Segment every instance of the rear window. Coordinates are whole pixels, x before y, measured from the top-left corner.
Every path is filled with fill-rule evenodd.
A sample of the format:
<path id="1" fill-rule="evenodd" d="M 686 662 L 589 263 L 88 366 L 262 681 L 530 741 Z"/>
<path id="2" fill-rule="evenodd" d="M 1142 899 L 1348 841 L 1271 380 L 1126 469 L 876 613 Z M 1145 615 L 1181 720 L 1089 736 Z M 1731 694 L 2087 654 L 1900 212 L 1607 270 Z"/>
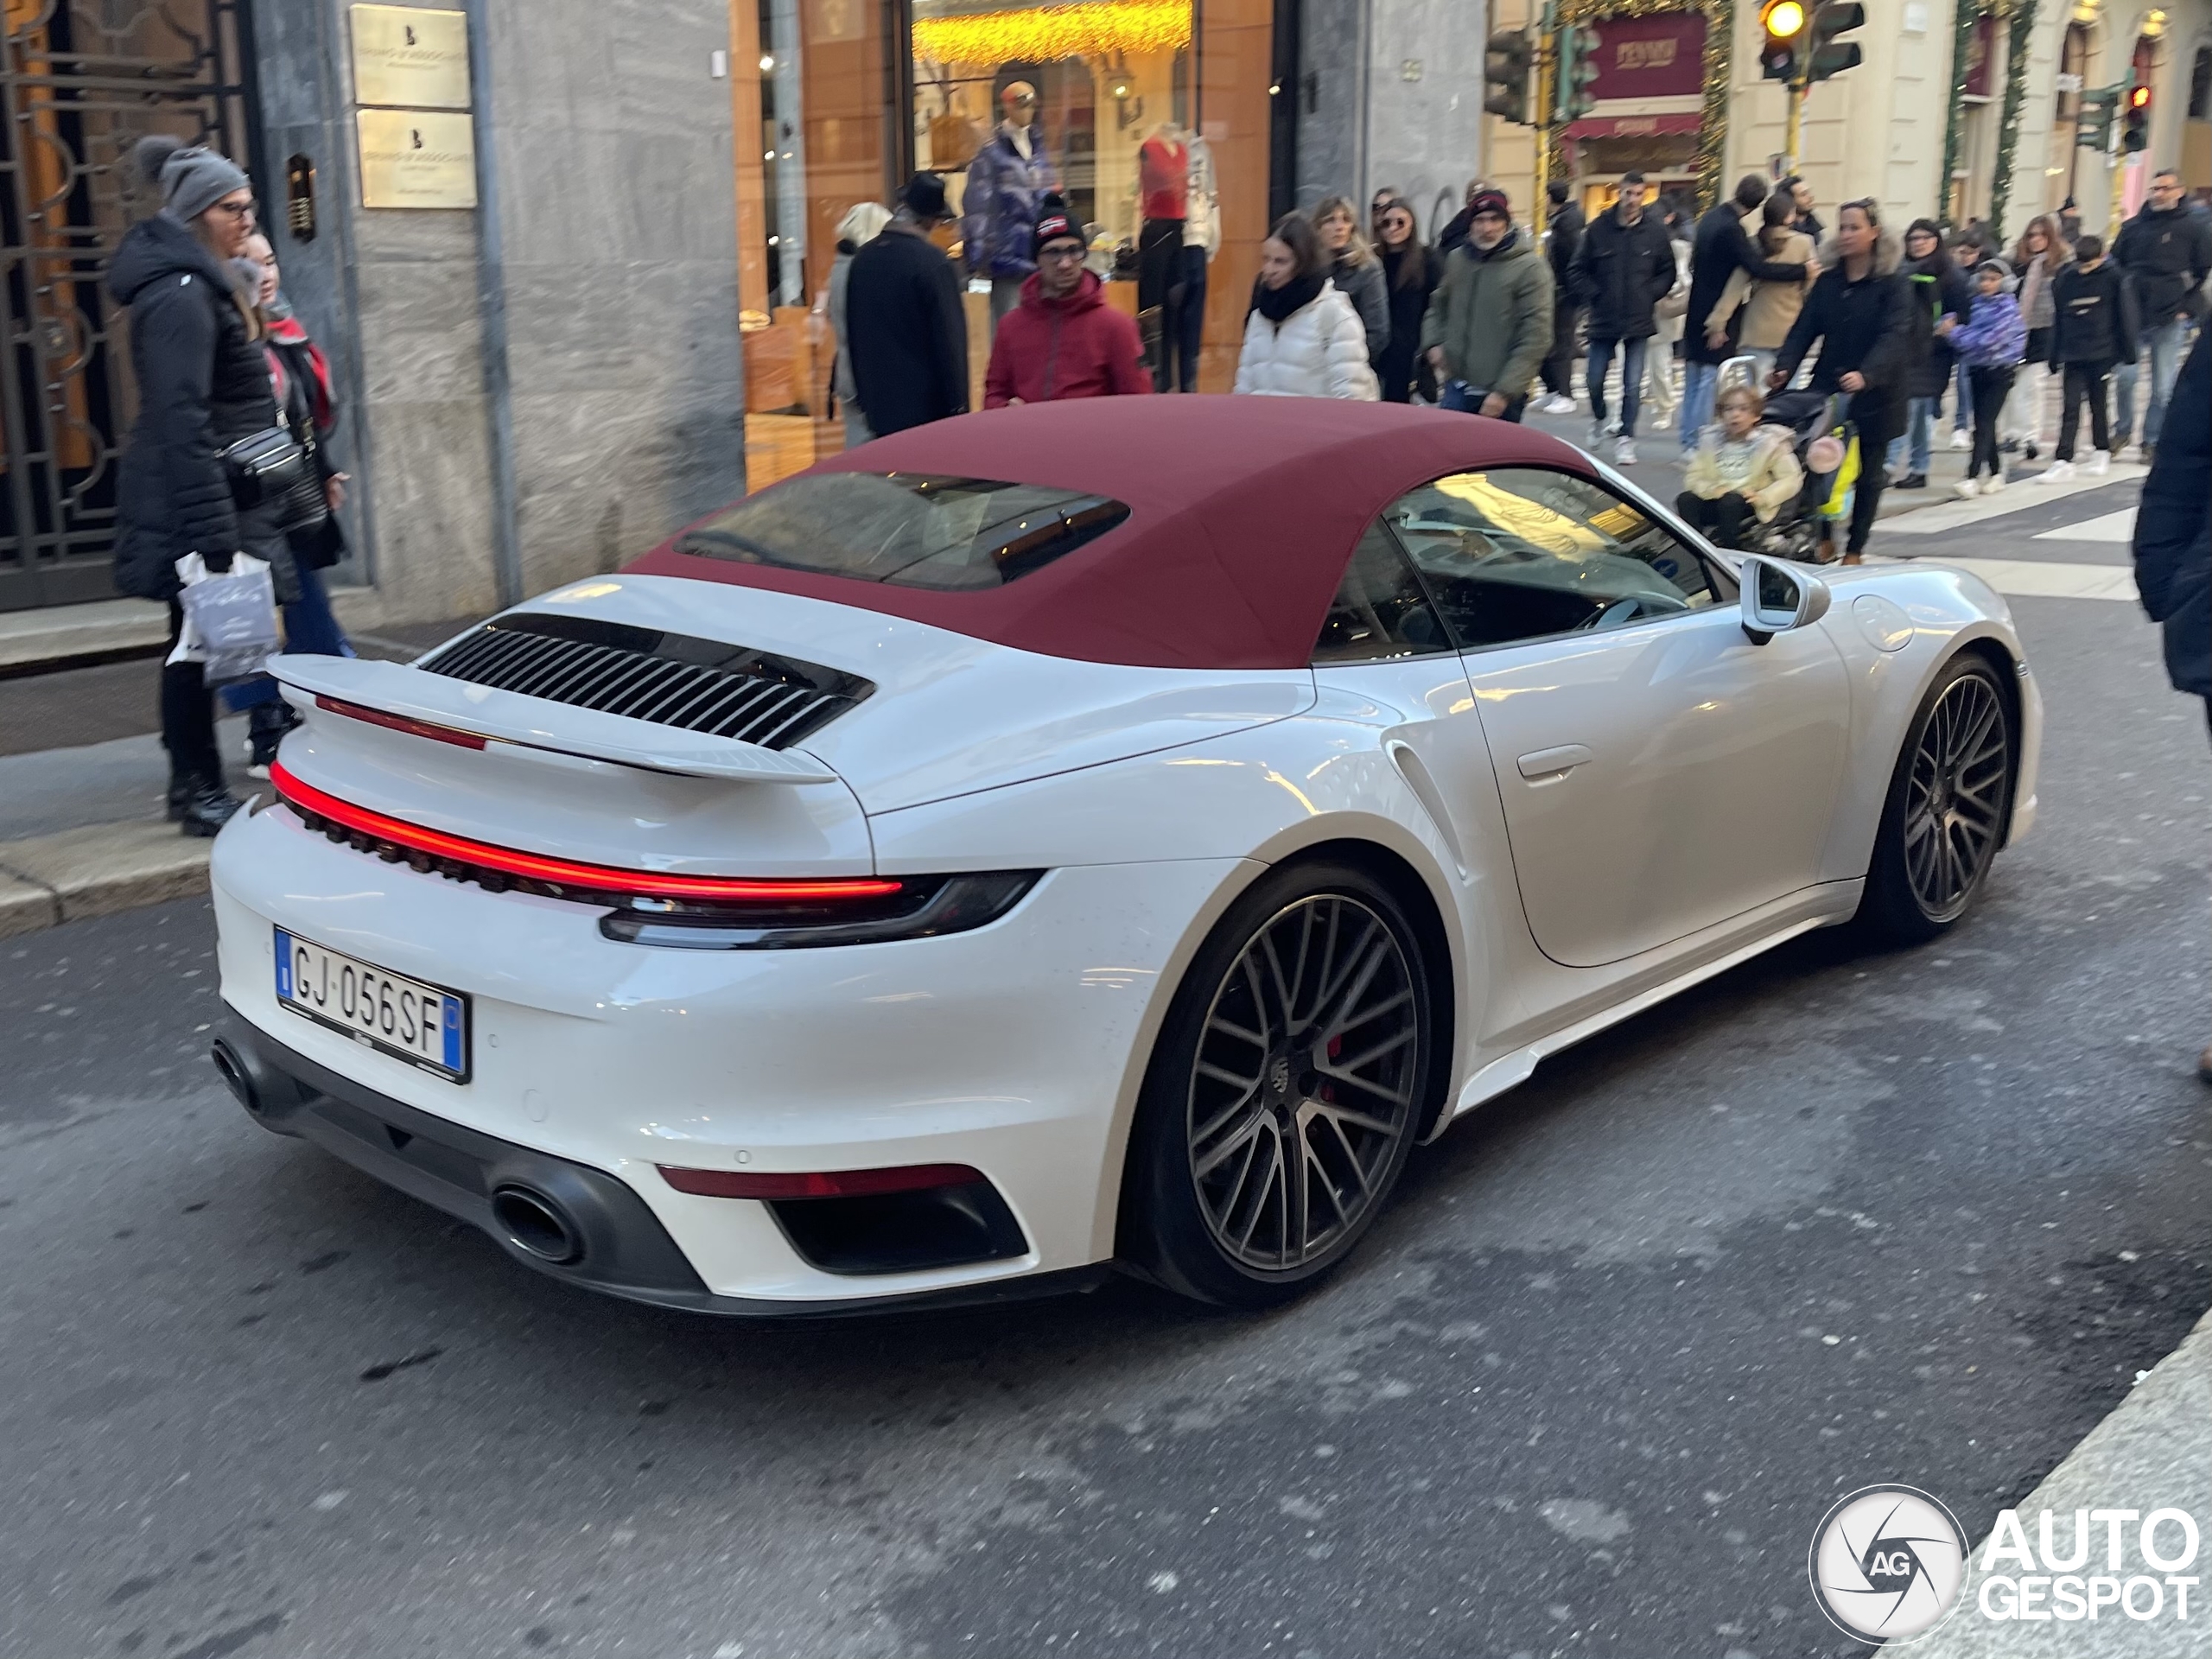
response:
<path id="1" fill-rule="evenodd" d="M 774 568 L 942 591 L 995 588 L 1043 568 L 1113 529 L 1129 517 L 1127 505 L 1102 496 L 1049 486 L 915 474 L 835 473 L 795 478 L 753 496 L 686 533 L 675 545 L 681 552 Z"/>

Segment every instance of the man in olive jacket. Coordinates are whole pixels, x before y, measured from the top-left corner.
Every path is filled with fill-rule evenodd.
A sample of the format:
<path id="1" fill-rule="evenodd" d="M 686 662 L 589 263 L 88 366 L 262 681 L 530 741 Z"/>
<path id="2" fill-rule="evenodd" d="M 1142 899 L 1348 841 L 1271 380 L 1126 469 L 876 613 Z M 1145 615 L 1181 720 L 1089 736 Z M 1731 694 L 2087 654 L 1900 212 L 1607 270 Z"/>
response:
<path id="1" fill-rule="evenodd" d="M 1469 240 L 1452 251 L 1424 316 L 1420 343 L 1443 387 L 1442 406 L 1517 422 L 1522 418 L 1531 382 L 1553 341 L 1554 283 L 1546 263 L 1512 223 L 1508 199 L 1500 191 L 1484 190 L 1472 199 Z"/>

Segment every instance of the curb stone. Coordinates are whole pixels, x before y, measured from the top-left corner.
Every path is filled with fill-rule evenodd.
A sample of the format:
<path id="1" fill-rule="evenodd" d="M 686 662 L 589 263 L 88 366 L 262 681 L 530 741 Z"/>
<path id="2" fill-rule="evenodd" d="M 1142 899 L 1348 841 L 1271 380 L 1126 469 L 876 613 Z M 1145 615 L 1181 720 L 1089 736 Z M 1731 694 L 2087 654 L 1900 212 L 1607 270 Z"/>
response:
<path id="1" fill-rule="evenodd" d="M 72 921 L 116 913 L 206 892 L 212 840 L 184 837 L 174 825 L 157 818 L 95 825 L 51 835 L 0 842 L 0 938 L 29 933 Z"/>

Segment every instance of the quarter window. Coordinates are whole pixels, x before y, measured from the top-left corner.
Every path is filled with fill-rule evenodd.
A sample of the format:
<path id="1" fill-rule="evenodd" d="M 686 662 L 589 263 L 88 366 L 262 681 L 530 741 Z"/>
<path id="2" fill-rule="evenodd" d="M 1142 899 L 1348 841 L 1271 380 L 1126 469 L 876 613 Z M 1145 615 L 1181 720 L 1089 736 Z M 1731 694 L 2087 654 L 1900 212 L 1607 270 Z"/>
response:
<path id="1" fill-rule="evenodd" d="M 1607 630 L 1713 605 L 1719 598 L 1703 560 L 1687 544 L 1637 505 L 1587 480 L 1566 473 L 1532 468 L 1503 468 L 1448 475 L 1410 492 L 1387 508 L 1382 517 L 1421 575 L 1461 648 L 1502 645 L 1575 631 Z"/>
<path id="2" fill-rule="evenodd" d="M 1451 652 L 1454 647 L 1416 576 L 1389 531 L 1379 523 L 1370 526 L 1354 552 L 1322 627 L 1312 659 L 1317 666 Z"/>

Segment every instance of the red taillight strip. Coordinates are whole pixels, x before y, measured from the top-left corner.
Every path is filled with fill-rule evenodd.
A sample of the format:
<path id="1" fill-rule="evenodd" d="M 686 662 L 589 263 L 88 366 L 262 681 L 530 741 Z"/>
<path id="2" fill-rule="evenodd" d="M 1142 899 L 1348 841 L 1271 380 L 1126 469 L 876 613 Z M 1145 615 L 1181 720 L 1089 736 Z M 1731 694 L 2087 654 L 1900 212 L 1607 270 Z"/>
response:
<path id="1" fill-rule="evenodd" d="M 347 829 L 436 858 L 454 860 L 524 879 L 594 892 L 713 901 L 793 902 L 888 897 L 904 892 L 904 882 L 874 877 L 785 880 L 673 875 L 615 868 L 519 852 L 421 827 L 341 800 L 297 779 L 279 760 L 270 767 L 270 783 L 286 803 Z"/>
<path id="2" fill-rule="evenodd" d="M 764 1173 L 657 1166 L 661 1175 L 675 1190 L 694 1195 L 723 1198 L 780 1200 L 881 1195 L 979 1183 L 986 1179 L 978 1170 L 964 1166 L 941 1164 L 923 1166 L 799 1173 Z"/>
<path id="3" fill-rule="evenodd" d="M 315 700 L 318 709 L 346 717 L 459 747 L 480 751 L 486 747 L 487 740 L 482 736 L 424 721 L 385 712 L 317 693 Z"/>

